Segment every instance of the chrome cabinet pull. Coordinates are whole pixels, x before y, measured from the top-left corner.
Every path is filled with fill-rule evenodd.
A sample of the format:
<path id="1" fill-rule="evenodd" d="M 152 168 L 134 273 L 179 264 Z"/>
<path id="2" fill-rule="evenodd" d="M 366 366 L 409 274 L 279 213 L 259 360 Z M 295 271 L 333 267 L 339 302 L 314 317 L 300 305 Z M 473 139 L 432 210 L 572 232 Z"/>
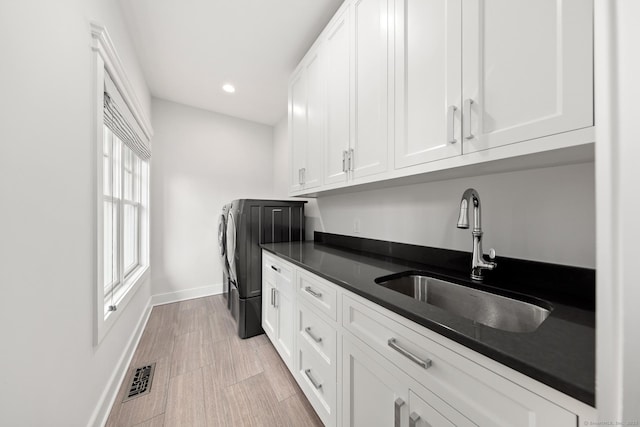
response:
<path id="1" fill-rule="evenodd" d="M 401 411 L 402 407 L 406 404 L 404 400 L 400 398 L 397 398 L 394 403 L 394 427 L 401 427 Z"/>
<path id="2" fill-rule="evenodd" d="M 463 122 L 463 128 L 465 136 L 465 139 L 469 140 L 474 138 L 471 128 L 471 107 L 474 102 L 472 99 L 467 99 L 464 101 Z"/>
<path id="3" fill-rule="evenodd" d="M 271 265 L 271 269 L 272 269 L 277 272 L 280 273 L 281 270 L 277 267 L 273 265 Z"/>
<path id="4" fill-rule="evenodd" d="M 354 165 L 355 161 L 354 156 L 354 149 L 352 148 L 349 149 L 348 157 L 348 161 L 349 165 L 348 169 L 353 172 L 354 170 Z"/>
<path id="5" fill-rule="evenodd" d="M 415 363 L 421 366 L 425 369 L 428 369 L 432 365 L 432 361 L 429 359 L 422 359 L 400 346 L 395 338 L 390 338 L 388 341 L 388 346 L 395 350 Z"/>
<path id="6" fill-rule="evenodd" d="M 346 166 L 347 156 L 347 152 L 345 149 L 342 153 L 342 170 L 343 172 L 347 172 Z"/>
<path id="7" fill-rule="evenodd" d="M 320 389 L 322 388 L 322 384 L 317 382 L 313 377 L 311 374 L 311 370 L 309 369 L 305 369 L 305 373 L 308 378 L 316 389 Z"/>
<path id="8" fill-rule="evenodd" d="M 317 292 L 313 290 L 310 286 L 308 286 L 304 288 L 306 292 L 317 298 L 321 298 L 322 297 L 322 293 Z"/>
<path id="9" fill-rule="evenodd" d="M 421 418 L 417 413 L 413 412 L 412 412 L 409 417 L 409 427 L 416 427 L 417 423 Z M 429 427 L 431 426 L 427 423 L 426 422 L 427 427 Z"/>
<path id="10" fill-rule="evenodd" d="M 456 143 L 454 123 L 455 123 L 455 112 L 457 111 L 457 107 L 452 105 L 453 106 L 449 106 L 447 114 L 447 142 L 452 144 Z"/>
<path id="11" fill-rule="evenodd" d="M 273 307 L 274 305 L 274 294 L 275 288 L 271 288 L 271 296 L 270 294 L 271 298 L 270 303 Z"/>
<path id="12" fill-rule="evenodd" d="M 274 292 L 274 308 L 278 308 L 278 290 L 274 288 L 273 290 Z"/>
<path id="13" fill-rule="evenodd" d="M 320 343 L 322 342 L 322 338 L 320 337 L 318 337 L 311 332 L 311 327 L 307 327 L 306 326 L 305 331 L 315 342 Z"/>

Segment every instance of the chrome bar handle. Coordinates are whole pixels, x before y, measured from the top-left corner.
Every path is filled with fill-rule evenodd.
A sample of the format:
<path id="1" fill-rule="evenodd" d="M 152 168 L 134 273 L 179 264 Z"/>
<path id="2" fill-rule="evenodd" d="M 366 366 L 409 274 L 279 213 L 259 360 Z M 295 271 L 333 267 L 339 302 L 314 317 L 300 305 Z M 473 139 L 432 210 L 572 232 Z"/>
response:
<path id="1" fill-rule="evenodd" d="M 306 168 L 302 168 L 302 185 L 304 185 L 306 180 Z"/>
<path id="2" fill-rule="evenodd" d="M 457 143 L 455 136 L 455 112 L 457 111 L 457 107 L 452 105 L 448 107 L 447 116 L 447 142 L 453 144 Z"/>
<path id="3" fill-rule="evenodd" d="M 409 427 L 416 427 L 417 423 L 421 418 L 416 412 L 412 412 L 409 417 Z M 426 427 L 430 427 L 430 423 L 426 423 Z"/>
<path id="4" fill-rule="evenodd" d="M 276 306 L 274 304 L 274 294 L 275 288 L 271 288 L 271 299 L 270 303 L 272 306 Z"/>
<path id="5" fill-rule="evenodd" d="M 321 298 L 322 297 L 322 293 L 317 292 L 313 290 L 310 286 L 307 286 L 304 288 L 306 292 L 317 298 Z"/>
<path id="6" fill-rule="evenodd" d="M 272 269 L 277 272 L 280 273 L 281 270 L 277 267 L 273 265 L 271 265 L 271 269 Z"/>
<path id="7" fill-rule="evenodd" d="M 322 342 L 322 338 L 317 336 L 311 332 L 311 327 L 307 327 L 306 326 L 305 331 L 315 342 L 320 343 Z"/>
<path id="8" fill-rule="evenodd" d="M 413 354 L 409 351 L 400 346 L 395 338 L 390 338 L 388 341 L 388 346 L 395 350 L 415 363 L 419 365 L 425 369 L 428 369 L 432 365 L 432 361 L 429 359 L 423 359 Z"/>
<path id="9" fill-rule="evenodd" d="M 354 165 L 355 161 L 354 156 L 354 149 L 350 147 L 348 156 L 349 166 L 349 170 L 353 172 L 354 170 Z"/>
<path id="10" fill-rule="evenodd" d="M 311 374 L 311 370 L 306 368 L 304 372 L 310 381 L 316 389 L 320 389 L 322 388 L 322 384 L 317 382 L 313 377 Z"/>
<path id="11" fill-rule="evenodd" d="M 394 403 L 394 427 L 401 427 L 401 413 L 402 407 L 406 404 L 404 400 L 400 398 L 397 398 Z"/>
<path id="12" fill-rule="evenodd" d="M 347 152 L 345 149 L 342 153 L 342 171 L 346 173 L 347 171 Z"/>
<path id="13" fill-rule="evenodd" d="M 471 107 L 474 102 L 472 99 L 469 98 L 464 101 L 463 120 L 464 138 L 468 140 L 475 138 L 471 129 Z"/>
<path id="14" fill-rule="evenodd" d="M 274 308 L 278 308 L 278 302 L 277 304 L 278 294 L 278 290 L 274 288 L 273 287 L 274 295 L 274 305 L 273 303 Z"/>

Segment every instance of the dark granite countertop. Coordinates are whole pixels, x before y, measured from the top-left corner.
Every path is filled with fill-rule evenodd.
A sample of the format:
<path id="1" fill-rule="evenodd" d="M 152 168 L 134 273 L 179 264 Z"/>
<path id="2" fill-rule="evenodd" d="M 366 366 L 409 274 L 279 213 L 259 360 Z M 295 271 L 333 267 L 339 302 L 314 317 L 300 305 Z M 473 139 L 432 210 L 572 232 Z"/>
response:
<path id="1" fill-rule="evenodd" d="M 480 285 L 455 269 L 441 267 L 436 263 L 422 263 L 309 240 L 308 242 L 262 244 L 262 248 L 288 261 L 463 345 L 592 406 L 595 402 L 595 312 L 593 304 L 584 302 L 574 303 L 571 298 L 561 294 L 555 295 L 548 288 L 537 290 L 533 287 L 513 287 L 505 291 L 504 278 L 486 279 L 485 284 Z M 376 278 L 409 270 L 429 272 L 432 276 L 479 288 L 488 287 L 500 288 L 502 293 L 517 292 L 544 299 L 553 305 L 552 312 L 536 331 L 528 333 L 507 332 L 482 325 L 376 284 Z"/>

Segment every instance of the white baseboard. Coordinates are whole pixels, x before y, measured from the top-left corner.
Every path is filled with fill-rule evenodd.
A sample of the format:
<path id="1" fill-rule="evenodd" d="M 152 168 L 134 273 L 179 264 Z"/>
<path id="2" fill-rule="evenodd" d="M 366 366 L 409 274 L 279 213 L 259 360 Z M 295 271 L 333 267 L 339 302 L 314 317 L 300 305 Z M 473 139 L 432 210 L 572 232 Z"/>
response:
<path id="1" fill-rule="evenodd" d="M 109 379 L 108 384 L 101 396 L 98 404 L 88 424 L 90 426 L 101 427 L 105 425 L 120 388 L 146 325 L 150 315 L 152 307 L 151 302 L 152 298 L 149 298 L 148 302 L 118 362 L 114 371 Z"/>
<path id="2" fill-rule="evenodd" d="M 105 425 L 120 388 L 146 325 L 150 315 L 153 306 L 213 295 L 221 294 L 223 291 L 223 287 L 222 283 L 157 295 L 152 295 L 149 299 L 147 305 L 138 322 L 115 369 L 110 378 L 107 386 L 101 396 L 98 404 L 88 424 L 89 426 L 100 427 Z"/>
<path id="3" fill-rule="evenodd" d="M 223 292 L 223 283 L 217 283 L 217 284 L 183 290 L 167 293 L 155 295 L 151 296 L 151 305 L 154 306 L 191 299 L 220 294 Z"/>

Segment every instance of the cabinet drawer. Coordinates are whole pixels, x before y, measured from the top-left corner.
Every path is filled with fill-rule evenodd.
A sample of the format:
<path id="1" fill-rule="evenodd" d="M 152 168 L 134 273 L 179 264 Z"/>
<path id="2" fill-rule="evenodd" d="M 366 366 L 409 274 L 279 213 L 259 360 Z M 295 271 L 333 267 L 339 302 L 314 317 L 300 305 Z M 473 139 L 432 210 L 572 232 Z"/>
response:
<path id="1" fill-rule="evenodd" d="M 416 324 L 414 328 L 410 328 L 394 320 L 398 315 L 380 307 L 372 308 L 369 304 L 344 295 L 343 300 L 343 326 L 409 375 L 478 425 L 486 425 L 510 427 L 524 426 L 528 427 L 575 426 L 577 422 L 576 415 L 535 394 L 449 349 L 417 332 L 423 327 Z"/>
<path id="2" fill-rule="evenodd" d="M 334 365 L 336 354 L 336 332 L 335 328 L 315 315 L 312 310 L 301 302 L 298 306 L 299 323 L 298 338 L 299 341 L 306 341 L 328 365 Z"/>
<path id="3" fill-rule="evenodd" d="M 305 395 L 308 399 L 325 425 L 329 426 L 335 425 L 336 413 L 336 372 L 335 365 L 328 365 L 316 351 L 305 340 L 299 340 L 297 365 L 298 367 L 298 381 Z"/>
<path id="4" fill-rule="evenodd" d="M 337 301 L 335 285 L 325 280 L 298 270 L 297 277 L 298 287 L 298 293 L 301 299 L 309 303 L 313 307 L 317 309 L 322 313 L 327 315 L 331 319 L 336 320 L 337 308 Z"/>
<path id="5" fill-rule="evenodd" d="M 276 257 L 269 255 L 263 251 L 263 275 L 278 285 L 278 288 L 283 287 L 285 288 L 279 290 L 286 292 L 291 290 L 293 279 L 293 267 L 284 261 Z"/>

